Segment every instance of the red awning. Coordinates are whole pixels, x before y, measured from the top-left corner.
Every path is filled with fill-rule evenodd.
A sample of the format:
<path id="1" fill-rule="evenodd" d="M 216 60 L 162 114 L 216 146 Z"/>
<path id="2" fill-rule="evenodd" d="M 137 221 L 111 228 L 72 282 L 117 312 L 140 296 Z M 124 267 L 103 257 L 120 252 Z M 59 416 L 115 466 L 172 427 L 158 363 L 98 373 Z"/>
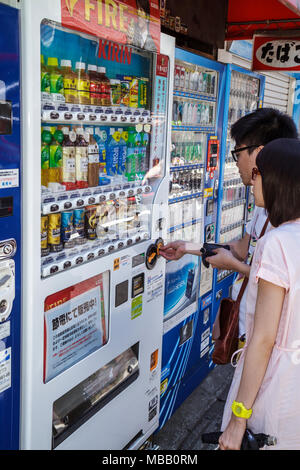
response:
<path id="1" fill-rule="evenodd" d="M 285 31 L 300 30 L 300 0 L 228 0 L 228 7 L 226 40 L 248 39 L 252 39 L 254 34 L 260 34 L 272 32 Z"/>

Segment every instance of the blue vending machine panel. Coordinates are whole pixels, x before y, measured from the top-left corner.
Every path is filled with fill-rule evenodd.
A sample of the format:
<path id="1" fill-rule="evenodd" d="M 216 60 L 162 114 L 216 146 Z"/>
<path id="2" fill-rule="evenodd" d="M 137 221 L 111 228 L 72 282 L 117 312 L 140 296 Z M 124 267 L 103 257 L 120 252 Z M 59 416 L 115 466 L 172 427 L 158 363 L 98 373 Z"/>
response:
<path id="1" fill-rule="evenodd" d="M 217 203 L 219 180 L 219 170 L 222 141 L 221 136 L 222 131 L 223 101 L 218 98 L 225 94 L 224 66 L 218 63 L 180 49 L 176 49 L 175 58 L 170 179 L 169 210 L 169 241 L 184 240 L 199 244 L 199 251 L 204 241 L 212 242 L 216 241 Z M 203 267 L 200 256 L 186 255 L 179 260 L 167 262 L 166 275 L 164 333 L 163 339 L 162 360 L 160 421 L 160 429 L 185 399 L 209 372 L 209 350 L 211 331 L 213 276 L 213 270 Z M 191 302 L 186 297 L 192 277 L 194 277 Z M 201 310 L 202 303 L 206 307 Z"/>
<path id="2" fill-rule="evenodd" d="M 6 5 L 0 4 L 0 21 L 1 25 L 0 42 L 0 186 L 0 424 L 0 449 L 10 450 L 19 449 L 19 410 L 20 388 L 20 321 L 21 299 L 20 260 L 21 237 L 20 188 L 20 74 L 19 47 L 19 11 Z"/>
<path id="3" fill-rule="evenodd" d="M 265 77 L 233 65 L 226 67 L 226 89 L 224 95 L 223 139 L 220 157 L 220 176 L 218 198 L 218 212 L 216 234 L 216 238 L 219 243 L 227 243 L 242 238 L 245 232 L 246 225 L 252 218 L 254 207 L 254 199 L 249 187 L 244 187 L 236 165 L 230 153 L 235 144 L 230 137 L 230 128 L 238 119 L 262 106 L 265 82 Z M 212 321 L 216 318 L 221 298 L 230 296 L 232 286 L 235 281 L 237 274 L 230 271 L 214 269 L 214 285 Z M 213 344 L 209 351 L 213 352 Z"/>

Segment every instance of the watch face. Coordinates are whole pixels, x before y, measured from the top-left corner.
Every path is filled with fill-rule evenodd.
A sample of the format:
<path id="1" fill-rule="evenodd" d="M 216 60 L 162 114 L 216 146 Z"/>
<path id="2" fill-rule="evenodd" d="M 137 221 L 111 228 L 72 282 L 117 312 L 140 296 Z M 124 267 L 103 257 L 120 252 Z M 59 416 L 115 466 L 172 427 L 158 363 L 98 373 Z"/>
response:
<path id="1" fill-rule="evenodd" d="M 242 408 L 238 405 L 237 404 L 235 409 L 236 413 L 240 415 L 242 412 Z"/>

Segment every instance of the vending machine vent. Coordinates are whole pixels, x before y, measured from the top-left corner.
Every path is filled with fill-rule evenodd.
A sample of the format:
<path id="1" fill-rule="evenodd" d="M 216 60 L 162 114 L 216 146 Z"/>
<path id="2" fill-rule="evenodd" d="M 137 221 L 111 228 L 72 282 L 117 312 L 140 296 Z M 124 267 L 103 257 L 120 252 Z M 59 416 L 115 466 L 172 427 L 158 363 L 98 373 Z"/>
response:
<path id="1" fill-rule="evenodd" d="M 54 449 L 97 412 L 124 390 L 139 376 L 139 360 L 138 362 L 139 342 L 118 356 L 54 402 L 53 407 L 52 448 Z"/>

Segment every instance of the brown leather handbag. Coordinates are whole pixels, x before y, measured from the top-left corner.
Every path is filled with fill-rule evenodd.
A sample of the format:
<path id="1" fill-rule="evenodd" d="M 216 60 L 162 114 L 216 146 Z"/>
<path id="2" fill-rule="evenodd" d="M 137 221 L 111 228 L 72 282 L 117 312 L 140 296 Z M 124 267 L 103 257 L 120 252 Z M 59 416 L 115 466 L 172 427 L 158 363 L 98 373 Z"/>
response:
<path id="1" fill-rule="evenodd" d="M 212 339 L 215 341 L 214 348 L 212 355 L 212 360 L 215 364 L 224 365 L 229 363 L 234 352 L 238 350 L 239 338 L 239 311 L 240 303 L 248 282 L 248 278 L 245 276 L 237 298 L 235 301 L 230 298 L 225 298 L 221 300 L 217 316 L 212 331 Z M 259 238 L 263 236 L 268 225 L 269 219 L 267 218 Z"/>

